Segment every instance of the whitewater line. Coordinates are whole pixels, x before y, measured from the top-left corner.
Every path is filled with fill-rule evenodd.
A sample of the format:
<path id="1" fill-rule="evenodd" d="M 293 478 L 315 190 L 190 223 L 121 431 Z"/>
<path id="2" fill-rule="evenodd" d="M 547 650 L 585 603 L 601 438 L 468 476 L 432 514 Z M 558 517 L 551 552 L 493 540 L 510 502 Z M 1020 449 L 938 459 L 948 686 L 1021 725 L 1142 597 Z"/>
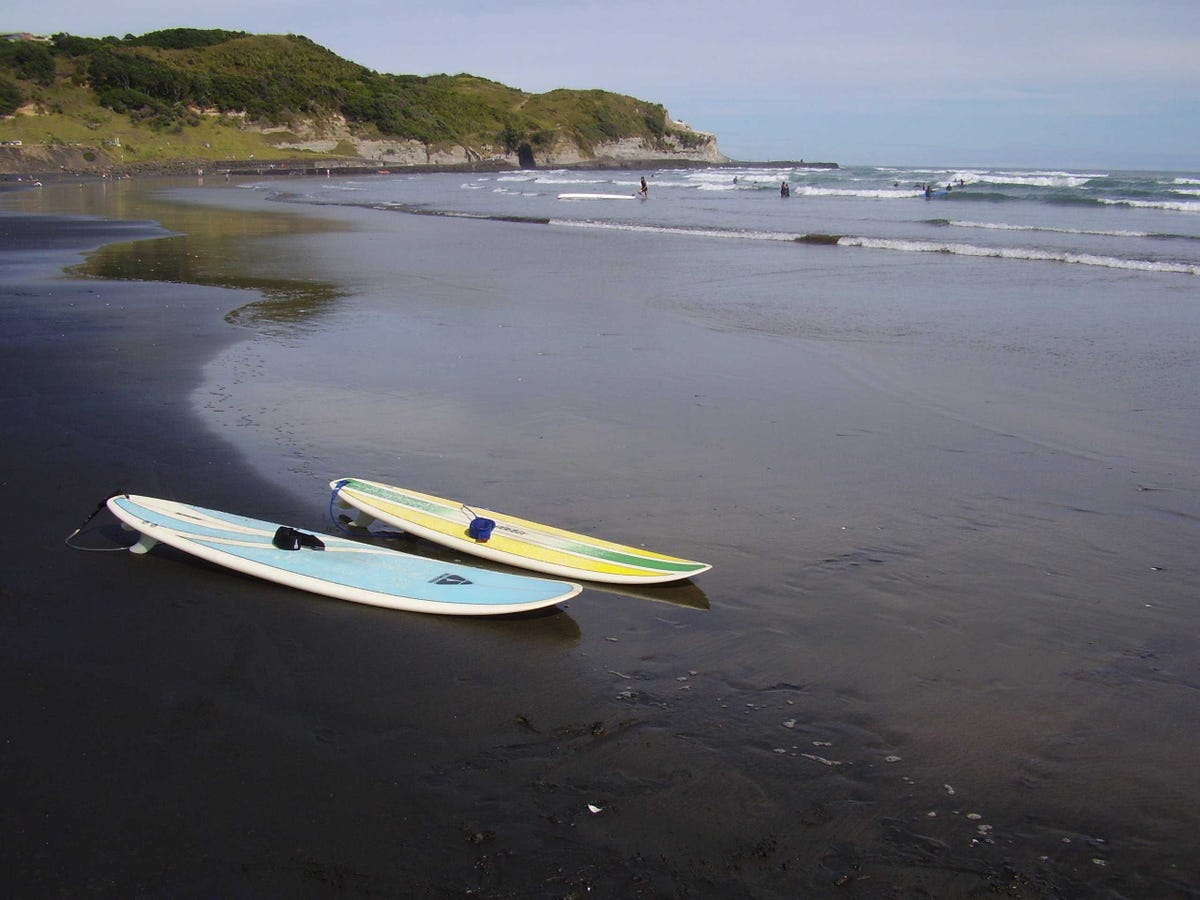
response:
<path id="1" fill-rule="evenodd" d="M 921 253 L 938 253 L 973 257 L 1028 261 L 1057 262 L 1126 270 L 1175 274 L 1200 275 L 1200 265 L 1121 258 L 1092 254 L 1022 248 L 994 248 L 962 243 L 876 238 L 813 233 L 807 234 L 653 226 L 588 220 L 553 219 L 548 224 L 570 227 L 707 237 L 727 239 L 776 241 Z"/>
<path id="2" fill-rule="evenodd" d="M 992 248 L 966 244 L 841 236 L 837 242 L 839 246 L 849 246 L 862 248 L 924 253 L 939 253 L 984 258 L 1031 261 L 1056 262 L 1138 271 L 1194 275 L 1200 275 L 1200 265 L 1120 258 L 1093 254 L 1018 248 Z"/>

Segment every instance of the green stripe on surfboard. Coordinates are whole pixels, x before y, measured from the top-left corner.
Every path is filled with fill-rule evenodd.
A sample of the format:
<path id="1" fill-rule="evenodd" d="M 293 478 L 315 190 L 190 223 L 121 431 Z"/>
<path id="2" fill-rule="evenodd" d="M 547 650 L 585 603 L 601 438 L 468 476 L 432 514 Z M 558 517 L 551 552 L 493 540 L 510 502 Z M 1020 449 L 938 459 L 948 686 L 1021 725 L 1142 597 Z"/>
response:
<path id="1" fill-rule="evenodd" d="M 485 510 L 491 516 L 496 517 L 498 531 L 504 534 L 506 523 L 513 522 L 508 527 L 522 530 L 519 536 L 505 535 L 535 545 L 610 563 L 663 572 L 684 573 L 704 571 L 708 569 L 707 564 L 680 559 L 662 558 L 661 554 L 643 553 L 634 548 L 621 549 L 617 546 L 603 546 L 592 542 L 575 540 L 563 533 L 551 533 L 541 529 L 550 529 L 555 532 L 563 530 L 530 522 L 537 529 L 536 533 L 530 533 L 511 518 Z M 461 515 L 468 519 L 473 511 L 463 504 L 452 501 L 443 502 L 436 498 L 417 497 L 379 484 L 346 478 L 341 485 L 371 496 L 443 519 L 449 519 Z"/>

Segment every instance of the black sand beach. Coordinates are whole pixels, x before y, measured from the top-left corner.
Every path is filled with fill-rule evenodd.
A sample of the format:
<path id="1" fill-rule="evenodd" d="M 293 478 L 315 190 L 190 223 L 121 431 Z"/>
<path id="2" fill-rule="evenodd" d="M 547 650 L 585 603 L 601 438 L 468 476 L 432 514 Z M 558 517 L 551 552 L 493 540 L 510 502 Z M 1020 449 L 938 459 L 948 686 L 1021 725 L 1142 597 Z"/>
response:
<path id="1" fill-rule="evenodd" d="M 1197 662 L 1193 501 L 1171 502 L 1172 486 L 1008 434 L 983 433 L 917 404 L 901 408 L 829 365 L 801 361 L 790 343 L 743 335 L 779 396 L 758 396 L 754 432 L 726 433 L 719 447 L 681 411 L 661 426 L 690 440 L 675 464 L 746 492 L 746 506 L 707 507 L 691 537 L 720 558 L 711 576 L 656 603 L 589 590 L 551 615 L 474 621 L 404 614 L 307 597 L 163 552 L 146 557 L 69 551 L 62 540 L 108 493 L 129 489 L 327 531 L 326 509 L 303 465 L 273 482 L 194 412 L 192 398 L 210 361 L 248 339 L 226 316 L 251 302 L 245 290 L 183 283 L 63 278 L 59 271 L 99 244 L 161 234 L 154 224 L 122 222 L 0 214 L 0 339 L 5 483 L 3 676 L 4 882 L 10 896 L 753 896 L 1195 896 L 1200 783 L 1195 774 Z M 413 218 L 378 228 L 420 255 L 421 241 L 460 241 L 475 254 L 464 278 L 488 279 L 501 256 L 521 271 L 520 243 L 473 244 L 490 224 Z M 744 376 L 731 369 L 707 377 L 695 405 L 714 415 L 746 405 Z M 675 331 L 680 357 L 726 338 L 727 322 Z M 79 540 L 103 548 L 122 538 L 104 514 Z M 265 284 L 282 264 L 248 275 L 229 263 L 220 283 Z M 626 503 L 581 480 L 601 516 Z M 651 528 L 682 519 L 684 497 L 650 514 Z M 556 487 L 531 482 L 511 489 L 547 505 Z M 788 434 L 777 414 L 799 406 L 809 429 Z M 338 238 L 309 229 L 301 239 L 336 256 Z M 802 515 L 786 491 L 802 476 L 812 481 Z M 582 528 L 588 515 L 569 503 L 558 523 Z M 938 491 L 969 484 L 949 505 Z M 573 237 L 547 237 L 549 256 Z M 354 290 L 325 270 L 333 292 Z M 699 503 L 725 497 L 696 486 Z M 689 385 L 655 385 L 663 398 Z M 425 341 L 416 313 L 411 342 Z"/>
<path id="2" fill-rule="evenodd" d="M 475 717 L 469 702 L 446 707 L 424 695 L 442 676 L 415 677 L 393 663 L 422 653 L 419 643 L 398 647 L 394 613 L 318 603 L 298 632 L 277 619 L 296 603 L 296 594 L 178 558 L 147 566 L 130 566 L 127 554 L 73 553 L 62 542 L 102 498 L 133 483 L 150 493 L 204 496 L 219 508 L 262 508 L 305 527 L 323 527 L 320 504 L 303 507 L 258 483 L 229 447 L 197 424 L 183 399 L 196 387 L 198 367 L 233 336 L 223 316 L 246 299 L 221 290 L 178 285 L 81 282 L 56 277 L 74 254 L 108 241 L 155 235 L 155 227 L 20 216 L 0 219 L 4 245 L 4 412 L 5 492 L 16 508 L 38 512 L 7 519 L 4 651 L 5 890 L 12 896 L 300 896 L 324 893 L 455 896 L 481 881 L 472 861 L 487 854 L 474 836 L 470 796 L 447 808 L 436 774 L 441 755 L 416 723 L 396 723 L 385 711 L 396 697 L 438 719 Z M 554 648 L 579 637 L 565 614 L 542 621 L 488 622 L 491 632 L 519 629 L 523 639 Z M 107 549 L 124 539 L 105 513 L 77 542 Z M 380 803 L 380 763 L 396 796 L 368 815 L 363 811 Z M 457 857 L 462 881 L 429 857 Z M 282 641 L 300 657 L 283 662 L 272 648 Z M 381 630 L 392 636 L 372 649 L 362 639 Z M 451 732 L 431 741 L 457 744 Z"/>

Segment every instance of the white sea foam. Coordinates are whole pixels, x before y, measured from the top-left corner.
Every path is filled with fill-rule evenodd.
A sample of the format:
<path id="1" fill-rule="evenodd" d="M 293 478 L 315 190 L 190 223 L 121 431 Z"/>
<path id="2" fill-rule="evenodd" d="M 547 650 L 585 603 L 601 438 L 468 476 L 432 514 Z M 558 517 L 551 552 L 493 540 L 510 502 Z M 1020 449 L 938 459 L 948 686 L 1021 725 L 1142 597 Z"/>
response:
<path id="1" fill-rule="evenodd" d="M 797 195 L 827 197 L 850 197 L 868 199 L 908 199 L 924 195 L 921 191 L 915 189 L 897 188 L 854 189 L 836 188 L 830 188 L 802 185 L 792 187 L 792 194 Z"/>
<path id="2" fill-rule="evenodd" d="M 1044 170 L 992 170 L 973 168 L 960 169 L 903 169 L 880 170 L 912 177 L 926 177 L 933 182 L 950 181 L 957 184 L 960 179 L 966 184 L 979 183 L 1050 187 L 1079 187 L 1095 179 L 1108 178 L 1106 173 L 1078 173 Z"/>
<path id="3" fill-rule="evenodd" d="M 640 188 L 640 179 L 614 179 L 608 182 L 615 186 L 636 188 Z M 679 187 L 689 187 L 689 185 L 683 184 L 677 184 L 656 179 L 648 182 L 649 187 L 658 188 L 678 186 Z"/>
<path id="4" fill-rule="evenodd" d="M 1167 201 L 1143 201 L 1124 199 L 1102 199 L 1098 202 L 1113 206 L 1124 206 L 1143 209 L 1157 209 L 1193 213 L 1200 213 L 1200 201 L 1181 201 L 1177 202 Z"/>
<path id="5" fill-rule="evenodd" d="M 686 176 L 686 186 L 693 187 L 707 191 L 735 190 L 766 185 L 777 185 L 789 177 L 791 169 L 757 169 L 749 170 L 703 171 L 692 173 Z"/>
<path id="6" fill-rule="evenodd" d="M 790 242 L 801 236 L 787 233 L 758 231 L 742 231 L 718 229 L 686 228 L 646 225 L 590 220 L 551 219 L 550 224 L 568 227 L 587 228 L 644 233 L 670 234 L 728 239 Z"/>
<path id="7" fill-rule="evenodd" d="M 693 182 L 716 182 L 729 181 L 736 177 L 739 181 L 746 180 L 778 180 L 793 171 L 789 168 L 756 168 L 750 169 L 700 170 L 687 173 L 686 180 Z"/>
<path id="8" fill-rule="evenodd" d="M 1200 185 L 1200 179 L 1187 178 L 1183 177 L 1178 177 L 1173 180 L 1172 184 L 1195 185 Z"/>
<path id="9" fill-rule="evenodd" d="M 746 172 L 739 170 L 730 170 L 722 172 L 712 171 L 698 171 L 687 176 L 686 181 L 697 184 L 710 183 L 729 183 L 735 178 L 741 179 L 746 176 Z"/>
<path id="10" fill-rule="evenodd" d="M 1189 264 L 1103 256 L 1094 254 L 1074 253 L 1041 249 L 984 247 L 963 243 L 918 241 L 844 236 L 837 241 L 839 246 L 921 253 L 934 253 L 1013 260 L 1059 262 L 1119 269 L 1177 274 L 1200 275 L 1200 266 Z"/>
<path id="11" fill-rule="evenodd" d="M 554 185 L 595 184 L 602 184 L 607 183 L 609 179 L 601 178 L 588 178 L 566 175 L 547 176 L 543 175 L 535 178 L 534 181 L 539 184 Z"/>
<path id="12" fill-rule="evenodd" d="M 924 169 L 915 169 L 907 170 L 893 169 L 891 170 L 879 170 L 891 176 L 894 184 L 901 184 L 907 187 L 915 187 L 917 183 L 923 184 L 927 183 L 934 187 L 944 184 L 950 184 L 955 187 L 976 184 L 979 180 L 979 174 L 976 170 Z"/>
<path id="13" fill-rule="evenodd" d="M 1176 194 L 1191 196 L 1196 196 L 1200 197 L 1200 189 L 1187 189 L 1175 188 L 1172 192 Z"/>
<path id="14" fill-rule="evenodd" d="M 836 242 L 837 246 L 921 253 L 940 253 L 954 255 L 1024 261 L 1058 262 L 1117 269 L 1174 274 L 1200 275 L 1200 265 L 1125 258 L 1031 248 L 1007 248 L 985 247 L 964 243 L 842 236 Z M 550 219 L 551 224 L 570 227 L 726 239 L 789 242 L 803 239 L 806 235 L 778 232 L 708 229 L 688 229 L 591 220 Z"/>
<path id="15" fill-rule="evenodd" d="M 988 173 L 976 173 L 975 178 L 978 182 L 990 184 L 1007 184 L 1038 187 L 1073 188 L 1080 187 L 1093 180 L 1108 177 L 1101 174 L 1080 174 L 1064 172 L 992 172 Z"/>
<path id="16" fill-rule="evenodd" d="M 1062 227 L 979 222 L 956 220 L 950 220 L 948 224 L 956 227 L 1014 231 L 1042 232 L 1066 234 L 1119 237 L 1152 237 L 1151 232 L 1123 230 L 1099 230 L 1077 229 Z"/>

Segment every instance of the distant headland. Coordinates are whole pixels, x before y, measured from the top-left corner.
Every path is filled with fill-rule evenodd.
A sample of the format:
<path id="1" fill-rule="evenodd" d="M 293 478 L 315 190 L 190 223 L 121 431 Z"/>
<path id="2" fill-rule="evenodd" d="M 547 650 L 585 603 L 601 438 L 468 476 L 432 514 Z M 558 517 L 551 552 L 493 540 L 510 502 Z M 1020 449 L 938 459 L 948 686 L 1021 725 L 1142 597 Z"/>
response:
<path id="1" fill-rule="evenodd" d="M 381 74 L 346 60 L 302 36 L 178 28 L 136 36 L 93 38 L 70 35 L 6 34 L 0 40 L 0 173 L 107 173 L 294 170 L 469 169 L 643 166 L 657 164 L 721 165 L 733 162 L 717 146 L 716 136 L 672 119 L 661 104 L 600 90 L 556 90 L 536 95 L 470 74 L 422 76 Z"/>
<path id="2" fill-rule="evenodd" d="M 208 171 L 269 173 L 558 168 L 734 164 L 718 147 L 716 136 L 671 118 L 663 105 L 601 90 L 556 90 L 536 95 L 468 74 L 423 76 L 381 74 L 351 62 L 301 36 L 178 28 L 137 36 L 90 38 L 63 33 L 47 36 L 19 33 L 0 36 L 0 174 L 176 174 Z M 812 168 L 836 168 L 836 163 L 791 163 Z"/>

